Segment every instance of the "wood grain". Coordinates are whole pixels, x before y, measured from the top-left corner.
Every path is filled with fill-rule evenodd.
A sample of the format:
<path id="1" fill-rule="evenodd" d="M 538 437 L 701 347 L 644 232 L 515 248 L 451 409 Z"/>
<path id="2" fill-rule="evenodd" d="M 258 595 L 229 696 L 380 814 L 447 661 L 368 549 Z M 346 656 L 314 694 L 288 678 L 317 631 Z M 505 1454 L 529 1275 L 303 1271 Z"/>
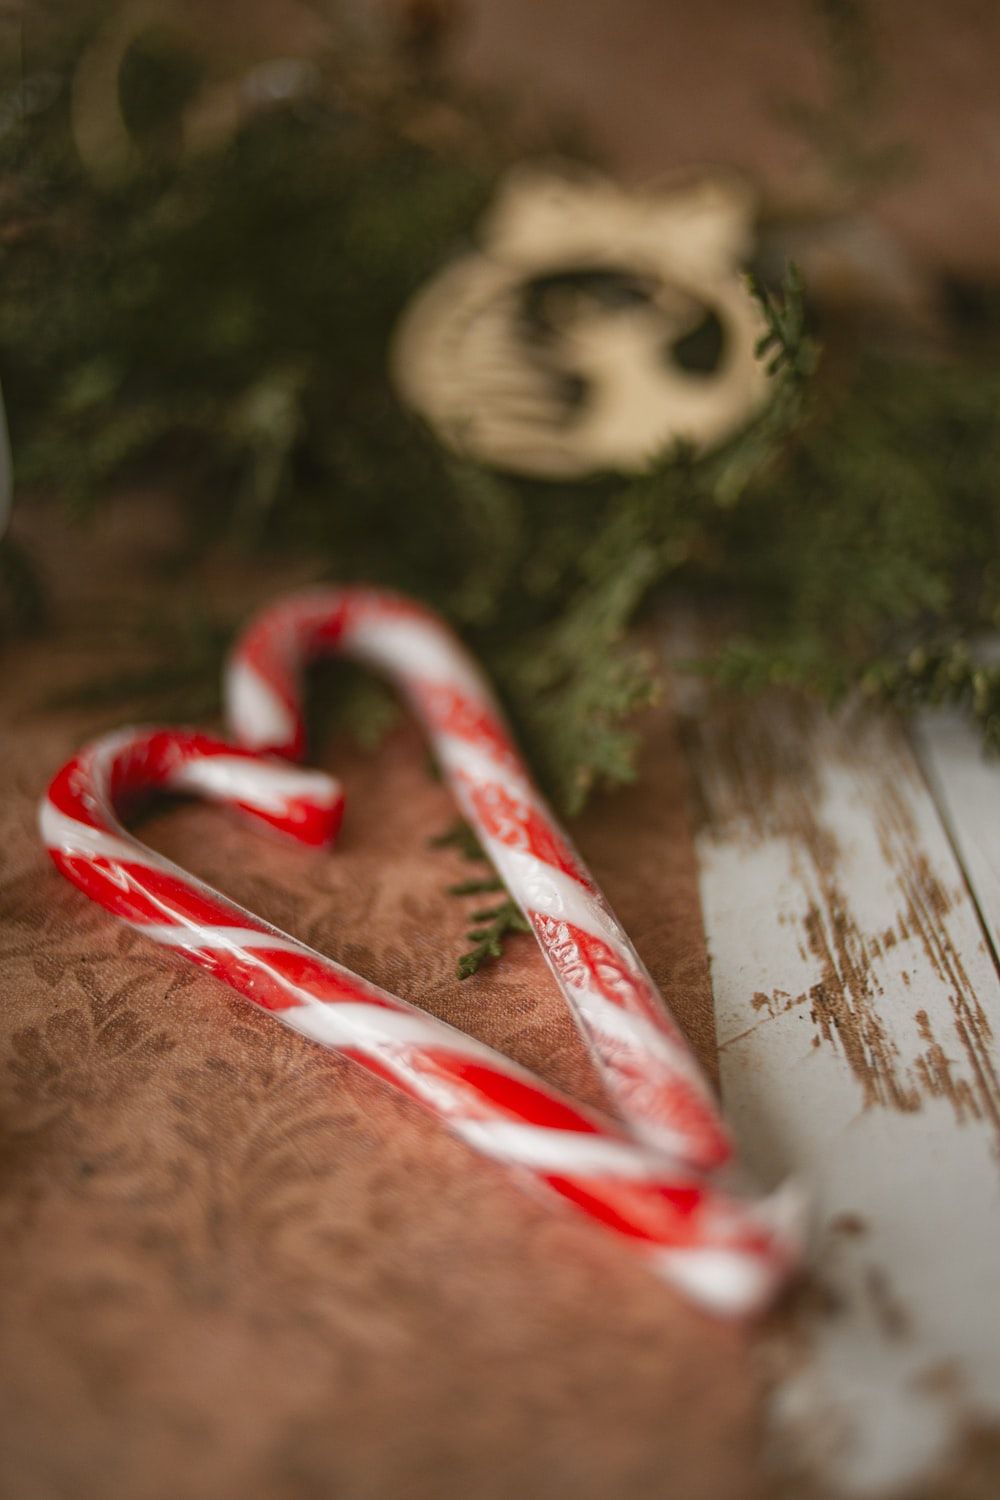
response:
<path id="1" fill-rule="evenodd" d="M 996 1040 L 1000 1024 L 1000 989 L 994 959 L 941 817 L 900 727 L 856 713 L 834 721 L 786 697 L 734 703 L 686 679 L 680 692 L 687 756 L 696 789 L 701 890 L 711 959 L 724 1100 L 752 1167 L 767 1181 L 798 1174 L 814 1199 L 812 1290 L 796 1320 L 796 1356 L 775 1390 L 773 1418 L 785 1462 L 820 1481 L 823 1494 L 888 1494 L 926 1479 L 953 1454 L 969 1427 L 1000 1418 L 1000 1094 Z"/>
<path id="2" fill-rule="evenodd" d="M 978 733 L 958 714 L 951 711 L 922 715 L 916 727 L 916 749 L 958 855 L 996 958 L 1000 958 L 1000 760 L 985 756 Z"/>

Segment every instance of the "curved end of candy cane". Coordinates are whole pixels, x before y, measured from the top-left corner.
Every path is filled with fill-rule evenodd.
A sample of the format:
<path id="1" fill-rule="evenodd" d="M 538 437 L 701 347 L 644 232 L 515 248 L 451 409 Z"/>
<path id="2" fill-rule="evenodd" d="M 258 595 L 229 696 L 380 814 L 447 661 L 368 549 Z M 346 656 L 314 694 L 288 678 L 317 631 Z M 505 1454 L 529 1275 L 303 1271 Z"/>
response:
<path id="1" fill-rule="evenodd" d="M 253 658 L 254 635 L 250 633 L 239 643 L 225 670 L 223 686 L 227 721 L 239 743 L 248 749 L 298 761 L 305 755 L 304 731 L 301 716 L 288 698 L 290 693 L 281 694 L 257 667 Z"/>
<path id="2" fill-rule="evenodd" d="M 55 775 L 40 806 L 40 828 L 50 848 L 59 846 L 53 829 L 66 823 L 108 831 L 116 829 L 118 816 L 130 805 L 155 791 L 193 795 L 231 806 L 253 820 L 311 847 L 327 846 L 335 840 L 343 818 L 345 799 L 341 783 L 328 775 L 268 759 L 195 731 L 138 727 L 108 735 L 88 745 Z"/>

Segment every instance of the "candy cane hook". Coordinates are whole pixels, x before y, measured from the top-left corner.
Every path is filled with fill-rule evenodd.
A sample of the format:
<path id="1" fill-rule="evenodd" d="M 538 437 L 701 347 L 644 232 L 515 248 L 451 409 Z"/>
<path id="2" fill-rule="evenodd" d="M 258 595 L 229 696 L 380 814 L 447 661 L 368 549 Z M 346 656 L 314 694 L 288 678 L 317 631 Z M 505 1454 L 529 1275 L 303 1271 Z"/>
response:
<path id="1" fill-rule="evenodd" d="M 674 1169 L 616 1125 L 561 1095 L 500 1054 L 364 980 L 252 915 L 143 845 L 121 825 L 118 812 L 154 791 L 194 792 L 227 803 L 309 844 L 333 836 L 340 813 L 340 789 L 327 777 L 241 751 L 197 733 L 134 729 L 102 738 L 84 749 L 56 775 L 40 808 L 40 829 L 56 867 L 87 895 L 141 932 L 182 953 L 300 1033 L 340 1053 L 420 1102 L 469 1144 L 627 1242 L 659 1273 L 699 1303 L 719 1313 L 744 1314 L 767 1301 L 797 1257 L 798 1242 L 787 1197 L 752 1203 L 728 1197 L 687 1171 Z"/>
<path id="2" fill-rule="evenodd" d="M 229 721 L 241 744 L 299 759 L 305 751 L 301 688 L 304 665 L 315 655 L 335 651 L 372 665 L 393 681 L 419 717 L 459 806 L 530 925 L 601 1072 L 610 1095 L 632 1132 L 653 1146 L 703 1172 L 729 1159 L 731 1144 L 708 1083 L 635 950 L 591 876 L 535 788 L 491 692 L 472 659 L 441 620 L 414 601 L 370 588 L 344 587 L 289 596 L 255 617 L 236 647 L 225 677 Z"/>

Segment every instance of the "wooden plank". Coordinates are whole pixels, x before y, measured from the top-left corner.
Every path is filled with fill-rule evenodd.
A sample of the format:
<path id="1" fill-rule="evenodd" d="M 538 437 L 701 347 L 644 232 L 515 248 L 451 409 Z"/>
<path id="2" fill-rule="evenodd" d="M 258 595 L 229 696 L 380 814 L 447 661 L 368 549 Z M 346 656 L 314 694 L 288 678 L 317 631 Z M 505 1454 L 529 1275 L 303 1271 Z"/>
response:
<path id="1" fill-rule="evenodd" d="M 944 1461 L 970 1425 L 1000 1418 L 1000 1075 L 995 1038 L 1000 1029 L 1000 981 L 949 838 L 907 741 L 892 722 L 856 716 L 833 721 L 789 699 L 727 702 L 687 677 L 678 686 L 686 750 L 696 794 L 701 892 L 711 959 L 724 1099 L 750 1165 L 766 1183 L 797 1174 L 812 1197 L 815 1229 L 811 1265 L 814 1292 L 797 1314 L 796 1359 L 775 1391 L 775 1427 L 795 1466 L 821 1479 L 823 1494 L 887 1494 Z"/>
<path id="2" fill-rule="evenodd" d="M 918 754 L 945 821 L 996 957 L 1000 957 L 1000 760 L 985 754 L 980 736 L 964 717 L 954 711 L 922 714 L 917 721 L 915 737 Z"/>

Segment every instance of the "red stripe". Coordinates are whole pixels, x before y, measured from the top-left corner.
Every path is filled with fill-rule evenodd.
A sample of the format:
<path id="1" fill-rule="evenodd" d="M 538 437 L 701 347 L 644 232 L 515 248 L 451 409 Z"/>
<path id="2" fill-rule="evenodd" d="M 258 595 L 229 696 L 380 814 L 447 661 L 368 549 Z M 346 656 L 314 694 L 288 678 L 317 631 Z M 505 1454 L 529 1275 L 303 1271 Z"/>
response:
<path id="1" fill-rule="evenodd" d="M 432 733 L 447 734 L 486 750 L 498 760 L 517 763 L 518 758 L 516 749 L 505 727 L 489 707 L 444 684 L 416 683 L 411 690 L 413 698 Z"/>
<path id="2" fill-rule="evenodd" d="M 345 800 L 342 794 L 326 805 L 302 799 L 290 799 L 280 813 L 243 802 L 235 802 L 231 804 L 246 815 L 296 839 L 296 841 L 310 847 L 326 847 L 334 842 L 341 826 L 345 808 Z"/>
<path id="3" fill-rule="evenodd" d="M 706 1241 L 699 1223 L 699 1212 L 706 1200 L 705 1190 L 693 1184 L 681 1184 L 673 1187 L 660 1184 L 640 1184 L 605 1178 L 579 1179 L 556 1175 L 543 1175 L 543 1179 L 562 1197 L 581 1209 L 589 1216 L 631 1238 L 665 1246 L 702 1245 Z"/>
<path id="4" fill-rule="evenodd" d="M 732 1147 L 715 1105 L 696 1085 L 681 1076 L 667 1062 L 651 1056 L 641 1043 L 616 1042 L 613 1054 L 604 1046 L 601 1050 L 603 1065 L 614 1074 L 616 1092 L 624 1099 L 642 1098 L 644 1118 L 686 1138 L 686 1155 L 702 1169 L 720 1165 L 732 1156 Z M 682 1045 L 680 1034 L 660 1007 L 651 985 L 602 939 L 572 924 L 534 911 L 529 914 L 539 941 L 564 983 L 577 990 L 592 989 L 626 1013 L 636 1015 L 658 1027 L 667 1037 Z"/>
<path id="5" fill-rule="evenodd" d="M 379 1056 L 361 1052 L 349 1046 L 339 1046 L 336 1052 L 360 1066 L 368 1072 L 428 1108 L 427 1100 L 422 1098 L 415 1077 L 409 1077 L 398 1072 L 393 1062 Z"/>
<path id="6" fill-rule="evenodd" d="M 520 1121 L 543 1128 L 589 1135 L 607 1135 L 606 1131 L 572 1105 L 531 1082 L 501 1071 L 481 1061 L 470 1059 L 459 1052 L 432 1045 L 418 1047 L 421 1074 L 433 1067 L 443 1077 L 466 1089 L 453 1088 L 457 1101 L 460 1097 L 462 1117 L 470 1119 L 506 1119 Z"/>
<path id="7" fill-rule="evenodd" d="M 532 804 L 513 796 L 502 786 L 496 783 L 471 783 L 466 779 L 467 792 L 473 806 L 477 831 L 505 846 L 531 854 L 540 861 L 575 879 L 589 890 L 590 884 L 572 853 L 543 815 Z"/>
<path id="8" fill-rule="evenodd" d="M 190 924 L 190 946 L 177 947 L 182 953 L 268 1010 L 282 1010 L 303 1002 L 289 992 L 290 987 L 300 988 L 321 1003 L 355 1001 L 395 1010 L 403 1008 L 350 972 L 306 950 L 255 948 L 203 948 L 198 945 L 199 928 L 206 926 L 236 926 L 270 935 L 270 929 L 239 907 L 190 887 L 156 869 L 105 858 L 69 855 L 55 849 L 49 851 L 57 868 L 80 889 L 112 914 L 141 926 L 151 922 L 168 923 L 181 932 Z"/>
<path id="9" fill-rule="evenodd" d="M 311 998 L 326 1004 L 352 1002 L 363 1003 L 396 1012 L 407 1009 L 401 1003 L 384 994 L 352 972 L 305 948 L 288 949 L 253 947 L 234 953 L 230 950 L 223 950 L 229 961 L 251 976 L 249 982 L 258 987 L 275 986 L 292 986 L 303 991 Z"/>
<path id="10" fill-rule="evenodd" d="M 97 769 L 89 752 L 73 759 L 55 775 L 49 789 L 49 799 L 60 812 L 91 827 L 107 829 L 107 818 L 100 798 L 103 792 L 116 808 L 156 789 L 168 788 L 172 779 L 186 766 L 219 757 L 259 764 L 260 755 L 197 732 L 159 730 L 141 734 L 121 745 L 109 765 Z M 286 811 L 278 814 L 249 802 L 238 804 L 252 816 L 301 838 L 302 842 L 325 842 L 335 833 L 344 809 L 342 796 L 325 805 L 307 797 L 290 797 Z M 221 795 L 215 800 L 230 800 Z"/>
<path id="11" fill-rule="evenodd" d="M 54 848 L 49 851 L 55 864 L 70 880 L 108 910 L 126 920 L 141 923 L 158 922 L 191 923 L 197 925 L 240 925 L 263 931 L 269 930 L 241 909 L 208 891 L 142 863 L 113 859 L 106 856 L 67 853 Z"/>
<path id="12" fill-rule="evenodd" d="M 596 990 L 601 996 L 625 1011 L 642 1016 L 675 1041 L 680 1042 L 680 1033 L 663 1011 L 648 980 L 628 963 L 624 956 L 600 937 L 570 922 L 544 913 L 532 912 L 530 916 L 539 942 L 550 958 L 556 971 L 565 982 L 575 988 Z"/>
<path id="13" fill-rule="evenodd" d="M 196 731 L 154 730 L 137 736 L 120 748 L 109 769 L 109 791 L 114 802 L 120 796 L 146 792 L 167 783 L 172 775 L 188 763 L 224 755 L 245 755 L 243 751 L 229 746 L 222 741 Z"/>
<path id="14" fill-rule="evenodd" d="M 107 820 L 104 812 L 99 808 L 89 772 L 85 767 L 81 757 L 75 757 L 64 766 L 53 779 L 48 790 L 49 800 L 59 812 L 92 828 L 105 829 Z"/>

